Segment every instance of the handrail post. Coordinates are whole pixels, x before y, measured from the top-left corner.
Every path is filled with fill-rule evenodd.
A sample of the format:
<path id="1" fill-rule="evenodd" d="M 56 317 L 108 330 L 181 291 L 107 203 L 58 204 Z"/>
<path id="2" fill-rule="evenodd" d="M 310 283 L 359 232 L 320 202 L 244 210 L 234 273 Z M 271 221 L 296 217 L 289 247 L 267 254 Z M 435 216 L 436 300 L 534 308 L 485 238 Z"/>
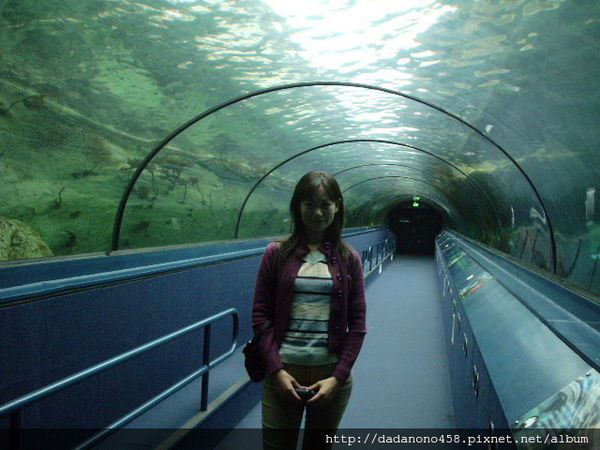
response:
<path id="1" fill-rule="evenodd" d="M 204 328 L 204 340 L 203 367 L 186 377 L 137 408 L 106 427 L 101 431 L 76 447 L 77 450 L 86 449 L 136 418 L 163 400 L 199 377 L 203 375 L 201 405 L 203 412 L 208 409 L 208 371 L 235 353 L 239 328 L 239 317 L 236 309 L 231 308 L 220 313 L 190 325 L 109 359 L 8 402 L 0 405 L 0 417 L 9 417 L 8 438 L 8 450 L 20 450 L 23 446 L 22 423 L 22 408 L 94 375 L 142 353 L 202 327 Z M 233 321 L 232 341 L 230 349 L 212 361 L 210 359 L 211 323 L 226 316 L 231 314 Z"/>
<path id="2" fill-rule="evenodd" d="M 232 329 L 232 342 L 235 343 L 236 348 L 237 346 L 237 340 L 239 332 L 239 317 L 236 315 L 232 315 L 233 324 Z"/>
<path id="3" fill-rule="evenodd" d="M 204 328 L 203 356 L 203 366 L 208 366 L 210 363 L 210 354 L 211 332 L 211 325 L 209 322 Z M 207 411 L 208 405 L 209 374 L 210 372 L 208 369 L 202 376 L 201 399 L 201 411 Z"/>

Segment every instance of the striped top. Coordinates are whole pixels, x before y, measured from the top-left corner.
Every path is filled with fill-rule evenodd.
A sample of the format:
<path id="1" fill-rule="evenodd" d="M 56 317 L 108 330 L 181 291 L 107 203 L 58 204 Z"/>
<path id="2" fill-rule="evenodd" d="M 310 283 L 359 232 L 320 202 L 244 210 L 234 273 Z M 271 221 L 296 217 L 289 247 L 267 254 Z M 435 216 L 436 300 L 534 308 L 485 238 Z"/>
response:
<path id="1" fill-rule="evenodd" d="M 336 354 L 330 351 L 328 347 L 328 330 L 330 310 L 331 294 L 333 282 L 327 263 L 325 255 L 316 249 L 305 256 L 294 283 L 294 297 L 288 326 L 280 350 L 280 355 L 282 362 L 290 364 L 309 365 L 320 365 L 336 363 L 340 357 Z"/>

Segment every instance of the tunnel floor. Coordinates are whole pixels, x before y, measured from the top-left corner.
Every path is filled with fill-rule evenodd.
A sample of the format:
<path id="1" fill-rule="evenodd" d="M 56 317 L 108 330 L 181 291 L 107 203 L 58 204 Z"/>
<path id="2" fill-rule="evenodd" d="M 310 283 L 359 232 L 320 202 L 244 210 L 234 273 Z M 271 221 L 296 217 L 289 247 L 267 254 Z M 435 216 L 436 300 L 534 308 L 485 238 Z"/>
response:
<path id="1" fill-rule="evenodd" d="M 445 348 L 441 310 L 441 297 L 433 256 L 421 255 L 395 255 L 393 260 L 367 288 L 367 320 L 368 332 L 361 352 L 352 372 L 354 381 L 353 393 L 339 428 L 455 428 L 447 356 Z M 261 407 L 260 402 L 235 428 L 240 429 L 261 428 Z M 234 448 L 235 432 L 221 442 L 217 449 Z"/>

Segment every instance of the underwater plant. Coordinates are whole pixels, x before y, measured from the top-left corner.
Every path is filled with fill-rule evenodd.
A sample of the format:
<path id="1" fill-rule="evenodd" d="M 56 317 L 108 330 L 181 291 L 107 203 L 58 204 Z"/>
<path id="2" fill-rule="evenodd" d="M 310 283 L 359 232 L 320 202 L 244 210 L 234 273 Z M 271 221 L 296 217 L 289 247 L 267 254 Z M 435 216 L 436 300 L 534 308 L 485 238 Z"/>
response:
<path id="1" fill-rule="evenodd" d="M 52 205 L 53 208 L 56 209 L 60 209 L 62 206 L 62 193 L 66 187 L 67 186 L 63 186 L 58 193 L 57 198 L 53 200 Z"/>
<path id="2" fill-rule="evenodd" d="M 169 184 L 168 192 L 172 191 L 177 185 L 188 185 L 180 178 L 184 169 L 192 165 L 192 162 L 176 156 L 169 156 L 159 163 L 162 170 L 161 177 L 167 181 Z"/>
<path id="3" fill-rule="evenodd" d="M 135 189 L 136 196 L 140 199 L 149 202 L 147 206 L 148 208 L 152 208 L 154 206 L 154 202 L 158 196 L 158 192 L 154 183 L 154 178 L 153 183 L 152 190 L 149 186 L 145 185 L 140 186 Z"/>
<path id="4" fill-rule="evenodd" d="M 197 177 L 188 177 L 187 180 L 190 186 L 195 186 L 198 192 L 200 192 L 199 183 L 199 178 Z"/>
<path id="5" fill-rule="evenodd" d="M 78 242 L 77 242 L 75 233 L 71 231 L 67 230 L 65 230 L 68 236 L 67 240 L 65 243 L 65 247 L 71 249 L 77 245 L 78 245 Z"/>

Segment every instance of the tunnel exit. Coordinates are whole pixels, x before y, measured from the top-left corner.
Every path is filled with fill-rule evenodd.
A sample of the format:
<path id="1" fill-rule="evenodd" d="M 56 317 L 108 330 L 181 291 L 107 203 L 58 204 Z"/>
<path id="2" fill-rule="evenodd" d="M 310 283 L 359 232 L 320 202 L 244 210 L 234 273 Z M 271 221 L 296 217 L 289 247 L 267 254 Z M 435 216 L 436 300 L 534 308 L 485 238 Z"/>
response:
<path id="1" fill-rule="evenodd" d="M 411 199 L 404 200 L 392 209 L 387 216 L 387 224 L 391 231 L 396 235 L 397 245 L 397 251 L 403 253 L 434 253 L 436 235 L 442 230 L 444 221 L 442 215 L 434 207 L 423 201 L 420 197 L 416 196 Z"/>

